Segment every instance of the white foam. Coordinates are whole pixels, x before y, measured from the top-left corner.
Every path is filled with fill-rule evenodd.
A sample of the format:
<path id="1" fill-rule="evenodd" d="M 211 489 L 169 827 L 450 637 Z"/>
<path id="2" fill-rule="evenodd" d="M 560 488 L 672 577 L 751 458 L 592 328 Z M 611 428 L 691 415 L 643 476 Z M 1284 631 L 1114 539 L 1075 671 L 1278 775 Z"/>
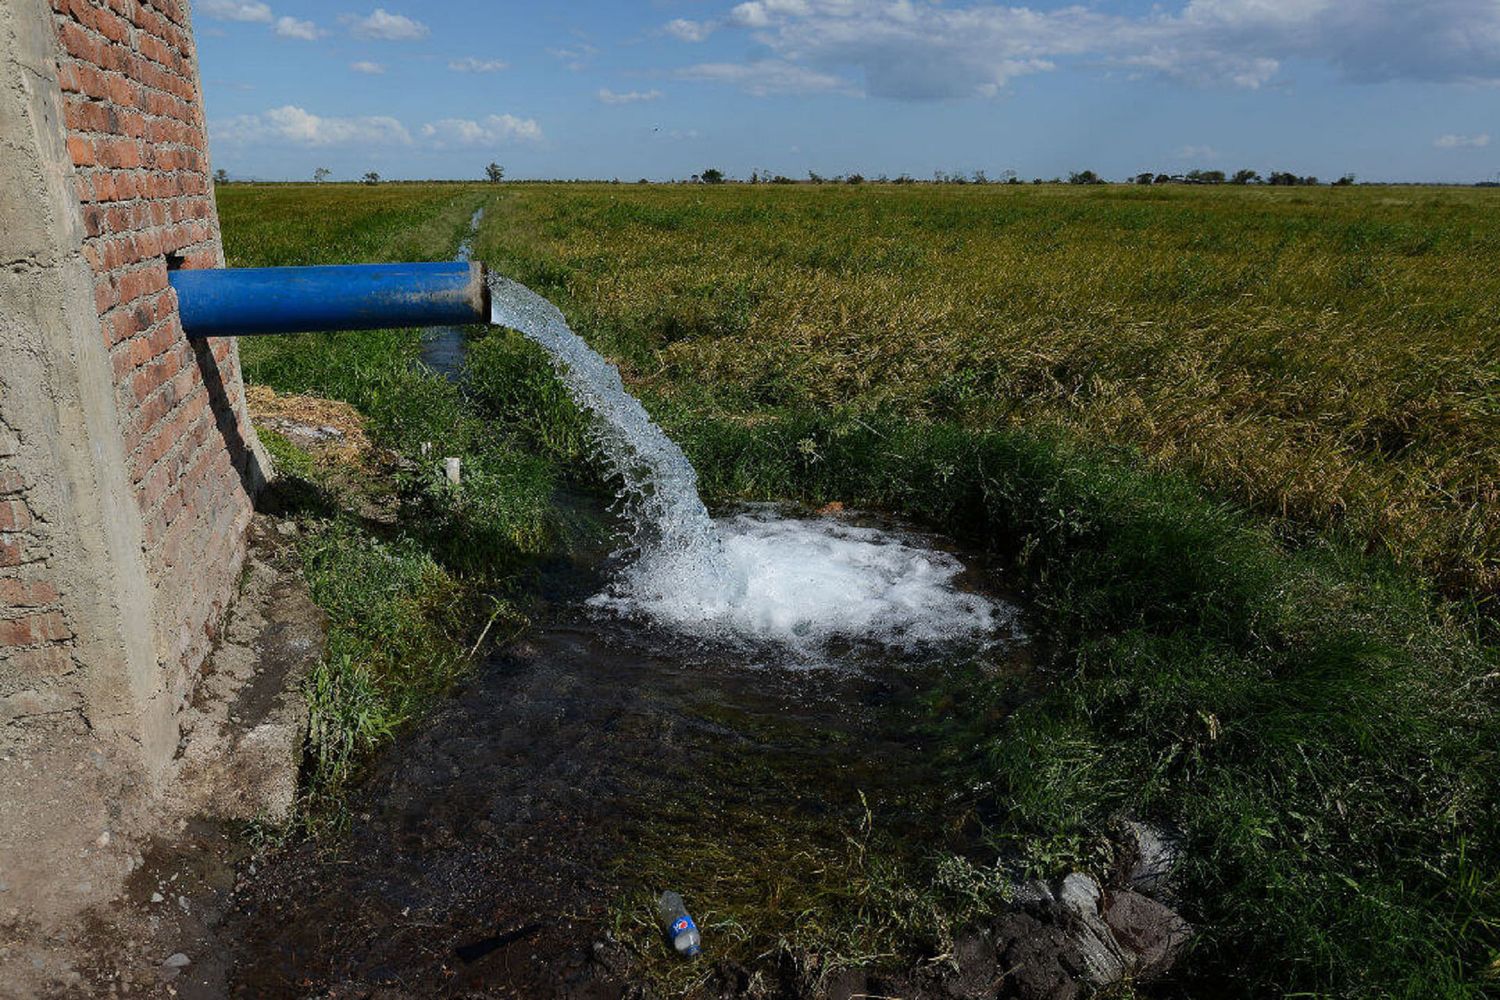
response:
<path id="1" fill-rule="evenodd" d="M 728 570 L 743 581 L 743 590 L 731 600 L 710 589 L 693 588 L 692 581 L 653 564 L 637 563 L 625 569 L 613 586 L 589 603 L 622 614 L 645 617 L 682 632 L 708 639 L 778 644 L 806 654 L 824 652 L 833 643 L 876 644 L 908 652 L 939 646 L 993 643 L 1011 627 L 1009 608 L 984 596 L 962 590 L 957 582 L 965 567 L 958 559 L 911 538 L 833 518 L 787 519 L 766 508 L 716 521 Z"/>
<path id="2" fill-rule="evenodd" d="M 595 607 L 646 618 L 688 634 L 710 639 L 780 645 L 811 656 L 837 642 L 917 650 L 942 644 L 990 642 L 1011 619 L 1006 607 L 956 586 L 964 567 L 957 559 L 910 538 L 832 518 L 786 519 L 765 508 L 720 521 L 712 520 L 697 491 L 697 474 L 689 460 L 624 386 L 618 371 L 571 330 L 557 307 L 514 281 L 492 274 L 493 322 L 519 330 L 546 350 L 574 402 L 592 413 L 591 438 L 601 459 L 622 484 L 620 502 L 631 529 L 625 554 L 631 560 L 609 590 L 590 601 Z"/>

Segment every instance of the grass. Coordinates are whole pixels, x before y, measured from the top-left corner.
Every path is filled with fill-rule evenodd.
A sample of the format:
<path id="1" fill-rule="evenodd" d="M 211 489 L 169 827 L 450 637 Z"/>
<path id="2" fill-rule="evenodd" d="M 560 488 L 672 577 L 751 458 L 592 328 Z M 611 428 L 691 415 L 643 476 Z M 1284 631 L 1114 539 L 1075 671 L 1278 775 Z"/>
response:
<path id="1" fill-rule="evenodd" d="M 960 685 L 934 695 L 933 737 L 953 801 L 986 817 L 992 849 L 1049 873 L 1093 862 L 1092 846 L 1125 814 L 1171 823 L 1188 835 L 1187 911 L 1204 931 L 1180 981 L 1161 990 L 1191 995 L 1480 998 L 1495 989 L 1500 965 L 1500 659 L 1494 649 L 1500 467 L 1500 201 L 1492 192 L 1391 189 L 1291 191 L 944 188 L 645 188 L 507 185 L 497 189 L 232 188 L 220 193 L 226 219 L 278 232 L 225 238 L 274 255 L 301 214 L 345 219 L 348 259 L 406 250 L 380 220 L 404 216 L 441 257 L 479 199 L 490 204 L 477 255 L 557 300 L 690 452 L 711 500 L 788 499 L 889 510 L 993 550 L 1024 585 L 1046 652 L 1046 689 L 1007 714 L 992 710 L 1006 690 Z M 247 350 L 249 376 L 348 399 L 370 415 L 377 436 L 405 455 L 422 440 L 453 440 L 496 463 L 488 500 L 460 504 L 424 488 L 414 494 L 471 532 L 496 519 L 519 553 L 547 543 L 546 483 L 578 464 L 582 427 L 530 349 L 497 332 L 475 342 L 475 393 L 460 398 L 412 367 L 411 334 Z M 819 863 L 849 884 L 894 887 L 809 898 L 824 929 L 906 927 L 901 900 L 929 898 L 909 873 L 873 881 L 834 856 Z M 458 580 L 481 572 L 424 534 L 414 542 Z M 736 929 L 742 940 L 773 947 L 788 931 L 774 922 Z M 704 854 L 701 869 L 726 881 L 757 877 Z M 498 443 L 468 429 L 500 417 Z"/>
<path id="2" fill-rule="evenodd" d="M 502 638 L 524 623 L 526 573 L 537 555 L 554 551 L 577 527 L 560 516 L 551 501 L 559 476 L 555 463 L 537 454 L 528 435 L 540 410 L 556 408 L 547 433 L 580 419 L 557 394 L 545 362 L 517 339 L 493 338 L 483 352 L 507 378 L 502 392 L 476 377 L 477 392 L 470 397 L 420 364 L 420 331 L 388 330 L 352 334 L 247 339 L 240 344 L 245 378 L 284 393 L 307 394 L 351 403 L 363 414 L 378 455 L 365 464 L 319 462 L 274 432 L 261 432 L 283 477 L 269 504 L 301 526 L 300 554 L 313 597 L 329 616 L 329 654 L 307 683 L 312 722 L 302 821 L 315 828 L 342 824 L 345 793 L 360 764 L 421 714 L 467 670 L 481 639 Z M 417 186 L 360 191 L 312 185 L 265 188 L 239 186 L 219 191 L 227 261 L 233 267 L 452 258 L 485 194 L 473 187 Z M 452 487 L 437 468 L 446 455 L 463 459 L 464 484 Z"/>
<path id="3" fill-rule="evenodd" d="M 699 425 L 687 444 L 719 495 L 773 494 L 895 510 L 1000 550 L 1030 584 L 1033 607 L 1054 650 L 1047 691 L 997 719 L 989 712 L 991 691 L 951 690 L 960 718 L 940 728 L 956 799 L 986 812 L 994 848 L 1043 872 L 1092 865 L 1092 844 L 1122 815 L 1144 816 L 1188 833 L 1188 914 L 1205 932 L 1181 988 L 1189 995 L 1480 996 L 1500 938 L 1500 842 L 1494 774 L 1500 773 L 1494 653 L 1474 641 L 1474 625 L 1389 561 L 1326 539 L 1291 549 L 1263 524 L 1231 506 L 1208 500 L 1191 480 L 1146 471 L 1131 455 L 1101 453 L 1055 438 L 900 422 L 836 424 L 809 416 L 759 422 L 752 427 Z"/>

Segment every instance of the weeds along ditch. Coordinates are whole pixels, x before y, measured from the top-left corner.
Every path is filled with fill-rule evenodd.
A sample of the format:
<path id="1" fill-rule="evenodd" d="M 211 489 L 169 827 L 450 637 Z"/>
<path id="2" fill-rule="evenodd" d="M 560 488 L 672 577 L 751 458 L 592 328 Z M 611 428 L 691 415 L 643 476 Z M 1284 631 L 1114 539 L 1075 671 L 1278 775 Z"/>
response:
<path id="1" fill-rule="evenodd" d="M 1039 687 L 955 673 L 923 702 L 949 806 L 980 818 L 989 856 L 1019 857 L 1038 875 L 1097 865 L 1112 823 L 1136 815 L 1183 830 L 1189 859 L 1184 907 L 1201 937 L 1165 994 L 1479 997 L 1494 989 L 1500 952 L 1500 732 L 1493 620 L 1500 413 L 1496 405 L 1500 202 L 1485 193 L 1390 189 L 1300 192 L 823 188 L 725 190 L 509 185 L 497 188 L 228 187 L 219 196 L 232 265 L 450 257 L 477 206 L 487 207 L 475 255 L 558 302 L 694 460 L 709 502 L 793 501 L 889 512 L 991 554 L 1023 588 L 1041 650 Z M 288 478 L 280 499 L 300 518 L 306 573 L 333 626 L 330 656 L 309 690 L 316 716 L 307 815 L 333 824 L 354 770 L 462 674 L 476 638 L 522 632 L 537 565 L 603 530 L 555 502 L 561 489 L 592 490 L 581 422 L 536 351 L 511 334 L 475 334 L 464 392 L 422 370 L 413 331 L 256 341 L 241 347 L 250 380 L 354 403 L 393 462 L 361 473 L 325 469 L 271 436 Z M 436 440 L 475 472 L 456 490 L 429 473 L 420 446 Z M 692 870 L 732 881 L 734 870 L 688 840 Z M 895 868 L 917 897 L 931 857 Z M 848 897 L 807 901 L 831 927 Z M 775 944 L 777 927 L 748 927 L 743 940 Z"/>

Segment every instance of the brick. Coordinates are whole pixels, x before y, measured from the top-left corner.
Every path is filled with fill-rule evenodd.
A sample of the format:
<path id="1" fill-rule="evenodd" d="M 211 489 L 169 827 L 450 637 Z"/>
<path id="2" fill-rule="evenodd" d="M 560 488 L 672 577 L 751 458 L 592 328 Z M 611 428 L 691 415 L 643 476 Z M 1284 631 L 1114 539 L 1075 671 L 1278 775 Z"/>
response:
<path id="1" fill-rule="evenodd" d="M 65 51 L 70 55 L 85 63 L 100 65 L 105 57 L 105 45 L 76 22 L 64 21 L 59 25 L 59 38 Z"/>
<path id="2" fill-rule="evenodd" d="M 98 281 L 95 288 L 96 310 L 102 317 L 118 304 L 118 294 L 111 282 L 106 278 Z"/>
<path id="3" fill-rule="evenodd" d="M 58 78 L 61 90 L 66 93 L 76 93 L 80 90 L 79 67 L 71 62 L 60 63 Z"/>
<path id="4" fill-rule="evenodd" d="M 114 200 L 115 194 L 115 179 L 113 175 L 106 173 L 101 173 L 90 178 L 92 189 L 92 200 L 100 202 L 106 202 Z M 95 271 L 99 270 L 99 265 L 94 263 Z M 88 247 L 84 250 L 87 254 Z"/>
<path id="5" fill-rule="evenodd" d="M 25 481 L 19 472 L 14 469 L 6 469 L 0 468 L 0 497 L 21 492 L 27 488 Z"/>
<path id="6" fill-rule="evenodd" d="M 0 578 L 0 607 L 23 608 L 37 608 L 55 604 L 61 596 L 58 590 L 50 581 L 40 580 L 25 580 L 14 578 Z"/>
<path id="7" fill-rule="evenodd" d="M 70 67 L 76 77 L 77 83 L 76 91 L 96 100 L 105 100 L 108 96 L 108 79 L 105 73 L 96 66 L 84 63 L 75 63 Z"/>
<path id="8" fill-rule="evenodd" d="M 28 530 L 34 522 L 31 512 L 24 501 L 14 500 L 0 501 L 0 532 L 19 532 Z"/>
<path id="9" fill-rule="evenodd" d="M 89 26 L 112 42 L 119 43 L 127 42 L 131 37 L 131 27 L 123 20 L 103 7 L 93 7 L 93 17 Z"/>
<path id="10" fill-rule="evenodd" d="M 2 655 L 7 668 L 20 676 L 32 679 L 54 679 L 72 672 L 75 666 L 71 653 L 66 647 L 53 645 L 35 649 L 4 651 Z"/>
<path id="11" fill-rule="evenodd" d="M 140 193 L 140 184 L 136 176 L 126 173 L 113 174 L 114 186 L 113 197 L 122 201 L 137 198 Z"/>
<path id="12" fill-rule="evenodd" d="M 0 568 L 7 568 L 20 565 L 24 560 L 24 552 L 22 541 L 18 536 L 0 535 Z"/>
<path id="13" fill-rule="evenodd" d="M 67 142 L 69 153 L 74 165 L 78 167 L 92 166 L 97 162 L 95 145 L 93 141 L 85 137 L 79 136 L 70 136 Z"/>
<path id="14" fill-rule="evenodd" d="M 95 141 L 93 152 L 99 164 L 116 169 L 131 169 L 139 167 L 143 164 L 138 142 L 125 138 L 113 138 L 113 139 Z"/>
<path id="15" fill-rule="evenodd" d="M 146 138 L 149 132 L 150 121 L 144 113 L 133 108 L 111 109 L 108 131 L 140 139 Z"/>
<path id="16" fill-rule="evenodd" d="M 94 102 L 71 99 L 64 103 L 64 120 L 68 130 L 86 132 L 103 131 L 107 121 L 107 112 L 103 106 Z"/>
<path id="17" fill-rule="evenodd" d="M 0 646 L 26 646 L 63 641 L 73 638 L 73 633 L 60 612 L 46 612 L 25 617 L 0 621 Z"/>
<path id="18" fill-rule="evenodd" d="M 134 310 L 122 309 L 116 311 L 111 315 L 108 327 L 108 342 L 113 345 L 122 343 L 142 332 L 143 328 Z"/>
<path id="19" fill-rule="evenodd" d="M 137 108 L 142 102 L 140 84 L 123 74 L 110 76 L 107 82 L 107 94 L 110 101 L 123 108 Z"/>

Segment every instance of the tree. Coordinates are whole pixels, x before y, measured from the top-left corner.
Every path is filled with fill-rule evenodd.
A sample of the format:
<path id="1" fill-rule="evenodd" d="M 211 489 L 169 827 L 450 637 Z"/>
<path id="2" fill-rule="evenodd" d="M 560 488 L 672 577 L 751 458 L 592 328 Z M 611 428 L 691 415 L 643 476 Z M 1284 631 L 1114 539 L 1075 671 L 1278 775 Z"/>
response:
<path id="1" fill-rule="evenodd" d="M 1250 169 L 1243 169 L 1236 172 L 1230 180 L 1230 184 L 1241 185 L 1260 184 L 1262 179 L 1258 172 Z"/>
<path id="2" fill-rule="evenodd" d="M 491 162 L 485 169 L 486 179 L 491 183 L 500 183 L 504 178 L 505 171 L 503 167 L 497 163 Z"/>
<path id="3" fill-rule="evenodd" d="M 852 173 L 847 176 L 846 181 L 847 185 L 860 185 L 864 183 L 865 179 L 863 175 L 858 173 Z"/>
<path id="4" fill-rule="evenodd" d="M 1334 182 L 1334 186 L 1341 187 L 1353 186 L 1357 179 L 1355 174 L 1350 173 L 1344 175 L 1338 180 Z"/>
<path id="5" fill-rule="evenodd" d="M 1138 185 L 1150 185 L 1154 183 L 1156 175 L 1150 172 L 1147 172 L 1136 175 L 1133 182 Z"/>
<path id="6" fill-rule="evenodd" d="M 325 167 L 320 167 L 315 170 L 313 177 L 316 183 L 322 183 L 326 181 L 331 177 L 332 173 L 330 169 Z"/>
<path id="7" fill-rule="evenodd" d="M 723 183 L 725 176 L 723 172 L 716 168 L 710 168 L 703 171 L 701 178 L 704 184 L 719 184 Z"/>
<path id="8" fill-rule="evenodd" d="M 1080 172 L 1072 172 L 1069 176 L 1069 183 L 1076 185 L 1093 185 L 1106 183 L 1096 172 L 1089 170 L 1085 170 Z"/>
<path id="9" fill-rule="evenodd" d="M 229 175 L 226 169 L 221 168 L 214 171 L 213 179 L 215 184 L 227 184 L 229 181 Z"/>
<path id="10" fill-rule="evenodd" d="M 371 171 L 366 173 L 363 178 L 363 183 L 370 185 L 379 185 L 381 178 L 378 172 Z"/>

